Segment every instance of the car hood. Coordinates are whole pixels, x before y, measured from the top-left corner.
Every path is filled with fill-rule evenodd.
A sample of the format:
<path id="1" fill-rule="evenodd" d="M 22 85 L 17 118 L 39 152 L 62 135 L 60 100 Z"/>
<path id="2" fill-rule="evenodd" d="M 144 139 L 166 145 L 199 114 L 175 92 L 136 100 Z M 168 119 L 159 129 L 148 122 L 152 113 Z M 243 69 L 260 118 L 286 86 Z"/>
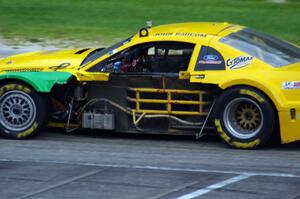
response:
<path id="1" fill-rule="evenodd" d="M 95 49 L 86 48 L 88 49 L 79 49 L 57 50 L 41 51 L 25 53 L 7 57 L 0 60 L 0 71 L 54 71 L 60 69 L 65 69 L 78 68 L 78 67 L 84 59 L 90 52 Z"/>

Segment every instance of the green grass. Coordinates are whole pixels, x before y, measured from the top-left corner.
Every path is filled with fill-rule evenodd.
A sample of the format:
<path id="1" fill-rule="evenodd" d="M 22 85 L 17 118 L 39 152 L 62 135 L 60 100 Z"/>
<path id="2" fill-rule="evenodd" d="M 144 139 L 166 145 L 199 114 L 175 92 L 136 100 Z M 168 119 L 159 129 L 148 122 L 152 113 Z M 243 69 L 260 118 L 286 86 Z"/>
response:
<path id="1" fill-rule="evenodd" d="M 154 25 L 179 22 L 202 21 L 229 22 L 248 26 L 274 35 L 294 43 L 300 44 L 300 0 L 289 0 L 288 3 L 282 4 L 271 3 L 266 0 L 160 0 L 52 0 L 0 0 L 0 33 L 6 37 L 18 37 L 28 39 L 42 38 L 53 39 L 78 39 L 88 41 L 97 41 L 104 44 L 111 44 L 136 32 L 145 25 L 145 20 L 152 20 Z"/>

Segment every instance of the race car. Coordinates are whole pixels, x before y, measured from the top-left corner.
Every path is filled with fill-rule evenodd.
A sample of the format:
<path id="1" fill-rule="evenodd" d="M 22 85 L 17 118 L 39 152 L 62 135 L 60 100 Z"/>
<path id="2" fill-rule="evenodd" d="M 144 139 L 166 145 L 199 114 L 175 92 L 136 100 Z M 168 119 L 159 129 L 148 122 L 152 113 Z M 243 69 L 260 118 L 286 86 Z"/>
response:
<path id="1" fill-rule="evenodd" d="M 199 139 L 213 128 L 230 147 L 249 149 L 263 147 L 278 137 L 283 144 L 300 140 L 300 54 L 299 47 L 271 36 L 246 27 L 225 23 L 194 22 L 163 25 L 155 27 L 148 26 L 139 30 L 138 33 L 108 48 L 94 48 L 32 52 L 7 57 L 0 60 L 0 130 L 2 135 L 9 138 L 20 139 L 29 138 L 41 131 L 46 126 L 63 128 L 68 132 L 78 129 L 93 129 L 100 132 L 108 130 L 112 132 L 187 135 L 195 135 Z"/>

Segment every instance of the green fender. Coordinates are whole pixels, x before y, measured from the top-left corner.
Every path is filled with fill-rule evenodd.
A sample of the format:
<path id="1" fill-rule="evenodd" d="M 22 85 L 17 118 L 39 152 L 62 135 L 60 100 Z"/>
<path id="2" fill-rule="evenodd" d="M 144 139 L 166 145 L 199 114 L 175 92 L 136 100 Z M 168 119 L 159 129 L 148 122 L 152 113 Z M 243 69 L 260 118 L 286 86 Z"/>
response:
<path id="1" fill-rule="evenodd" d="M 15 79 L 23 81 L 30 85 L 38 92 L 50 92 L 54 85 L 56 84 L 63 85 L 61 84 L 66 84 L 68 80 L 72 77 L 72 74 L 67 72 L 7 72 L 9 73 L 0 74 L 0 81 L 4 79 Z"/>

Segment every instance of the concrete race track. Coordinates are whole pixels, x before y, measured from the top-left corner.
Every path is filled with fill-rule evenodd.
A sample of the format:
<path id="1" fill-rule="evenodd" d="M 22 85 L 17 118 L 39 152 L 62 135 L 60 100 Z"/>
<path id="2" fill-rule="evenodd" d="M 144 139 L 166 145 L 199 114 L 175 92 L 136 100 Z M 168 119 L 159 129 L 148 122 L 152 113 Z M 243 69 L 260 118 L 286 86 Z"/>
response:
<path id="1" fill-rule="evenodd" d="M 227 148 L 221 141 L 214 137 L 198 141 L 190 137 L 159 136 L 100 133 L 88 133 L 83 132 L 67 135 L 59 131 L 47 130 L 34 139 L 21 141 L 0 139 L 0 198 L 6 199 L 15 198 L 73 198 L 101 198 L 108 199 L 112 198 L 129 199 L 157 199 L 178 198 L 182 199 L 199 198 L 245 198 L 282 198 L 300 199 L 300 142 L 287 145 L 273 145 L 261 150 L 236 150 Z"/>

